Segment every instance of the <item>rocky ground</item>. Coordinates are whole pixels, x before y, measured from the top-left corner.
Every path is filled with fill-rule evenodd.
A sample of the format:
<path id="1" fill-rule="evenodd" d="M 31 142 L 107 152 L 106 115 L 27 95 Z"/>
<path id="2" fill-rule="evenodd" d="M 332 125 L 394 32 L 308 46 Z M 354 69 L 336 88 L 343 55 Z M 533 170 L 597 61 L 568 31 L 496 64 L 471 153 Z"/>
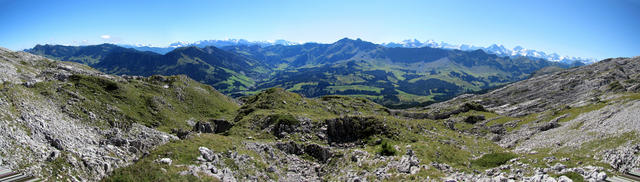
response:
<path id="1" fill-rule="evenodd" d="M 111 118 L 97 116 L 91 110 L 119 109 L 115 106 L 106 104 L 90 108 L 81 107 L 87 119 L 78 116 L 71 108 L 74 104 L 86 99 L 80 91 L 68 90 L 61 86 L 52 92 L 67 92 L 75 97 L 60 99 L 68 102 L 61 103 L 45 92 L 51 92 L 51 90 L 38 90 L 40 84 L 48 83 L 71 85 L 70 78 L 74 75 L 83 75 L 96 77 L 123 82 L 124 78 L 104 74 L 82 65 L 73 63 L 54 61 L 22 52 L 14 52 L 1 48 L 0 53 L 0 119 L 0 141 L 0 165 L 52 180 L 93 181 L 101 179 L 117 168 L 131 164 L 157 146 L 179 138 L 175 136 L 134 122 L 126 127 L 105 127 L 97 123 L 114 123 Z"/>

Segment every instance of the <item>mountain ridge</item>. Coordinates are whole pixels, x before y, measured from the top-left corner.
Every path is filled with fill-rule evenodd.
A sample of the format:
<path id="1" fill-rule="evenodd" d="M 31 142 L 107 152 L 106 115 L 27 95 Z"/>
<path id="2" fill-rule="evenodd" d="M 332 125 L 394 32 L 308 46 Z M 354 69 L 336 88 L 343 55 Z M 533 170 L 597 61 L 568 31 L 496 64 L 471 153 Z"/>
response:
<path id="1" fill-rule="evenodd" d="M 456 49 L 460 50 L 471 51 L 480 49 L 486 51 L 487 53 L 491 53 L 503 56 L 520 56 L 545 59 L 550 61 L 568 63 L 566 64 L 571 64 L 575 62 L 579 62 L 585 64 L 591 64 L 599 60 L 592 58 L 577 57 L 567 56 L 561 56 L 556 53 L 548 53 L 541 51 L 534 50 L 530 49 L 526 49 L 520 46 L 516 46 L 512 49 L 506 48 L 500 44 L 493 44 L 489 46 L 485 47 L 462 44 L 456 45 L 443 42 L 437 42 L 430 40 L 423 42 L 416 39 L 408 39 L 402 41 L 398 43 L 396 42 L 382 43 L 382 45 L 389 47 L 414 47 L 412 48 L 425 47 L 439 48 L 450 49 Z"/>
<path id="2" fill-rule="evenodd" d="M 316 97 L 324 95 L 343 94 L 367 98 L 386 105 L 419 105 L 445 100 L 459 94 L 479 91 L 523 79 L 537 70 L 548 66 L 571 67 L 571 65 L 521 57 L 501 57 L 478 50 L 474 51 L 464 51 L 425 47 L 419 48 L 391 48 L 359 39 L 343 38 L 331 44 L 308 43 L 295 45 L 253 46 L 241 45 L 218 48 L 213 46 L 199 47 L 195 46 L 179 47 L 163 55 L 150 52 L 142 52 L 106 44 L 90 47 L 40 46 L 26 51 L 64 60 L 84 63 L 111 74 L 141 75 L 146 76 L 157 74 L 165 75 L 186 74 L 194 79 L 213 86 L 224 93 L 235 97 L 254 94 L 270 87 L 281 87 L 308 97 Z M 104 50 L 92 50 L 92 48 L 103 46 Z M 93 51 L 82 51 L 88 48 Z M 430 88 L 424 91 L 421 87 Z M 64 51 L 70 49 L 75 51 Z"/>
<path id="3" fill-rule="evenodd" d="M 520 46 L 516 46 L 512 49 L 506 48 L 500 44 L 493 44 L 486 47 L 463 44 L 456 45 L 443 42 L 437 42 L 433 40 L 429 40 L 422 42 L 416 39 L 408 39 L 398 42 L 392 42 L 380 43 L 378 44 L 387 47 L 397 47 L 414 48 L 427 47 L 449 49 L 456 49 L 466 51 L 471 51 L 481 49 L 488 53 L 497 54 L 503 56 L 523 56 L 533 58 L 545 59 L 550 61 L 559 62 L 570 64 L 577 62 L 584 64 L 591 64 L 599 60 L 593 58 L 589 58 L 572 56 L 562 56 L 556 53 L 549 53 L 530 49 L 526 49 Z M 185 42 L 175 42 L 166 47 L 154 47 L 146 45 L 131 45 L 123 44 L 122 46 L 124 47 L 137 49 L 143 51 L 152 51 L 163 54 L 178 47 L 191 46 L 203 47 L 208 46 L 224 47 L 227 46 L 238 46 L 242 45 L 249 46 L 258 46 L 262 47 L 280 45 L 286 45 L 284 46 L 306 44 L 283 40 L 281 39 L 273 41 L 250 41 L 243 39 L 228 39 L 224 40 L 202 40 L 191 43 Z"/>

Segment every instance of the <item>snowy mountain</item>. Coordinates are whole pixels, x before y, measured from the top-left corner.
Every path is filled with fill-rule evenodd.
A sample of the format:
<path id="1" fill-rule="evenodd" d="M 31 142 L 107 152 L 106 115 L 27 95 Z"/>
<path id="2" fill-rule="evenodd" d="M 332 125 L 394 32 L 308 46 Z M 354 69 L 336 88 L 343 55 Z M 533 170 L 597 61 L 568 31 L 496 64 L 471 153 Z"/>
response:
<path id="1" fill-rule="evenodd" d="M 521 56 L 533 58 L 538 58 L 556 62 L 561 62 L 569 64 L 576 62 L 580 62 L 586 64 L 597 62 L 597 59 L 579 57 L 561 56 L 556 53 L 547 53 L 540 51 L 524 48 L 520 46 L 517 46 L 512 49 L 507 48 L 499 44 L 494 44 L 487 47 L 483 47 L 464 44 L 452 44 L 430 40 L 423 42 L 416 39 L 408 39 L 398 42 L 392 42 L 379 44 L 388 47 L 397 47 L 414 48 L 425 47 L 449 49 L 453 49 L 467 51 L 471 51 L 480 49 L 488 53 L 504 56 L 516 57 Z M 245 39 L 228 39 L 224 40 L 204 40 L 193 42 L 187 42 L 181 41 L 173 43 L 166 47 L 153 47 L 149 45 L 144 45 L 140 44 L 136 45 L 119 45 L 128 48 L 133 48 L 142 51 L 149 51 L 164 54 L 171 51 L 176 48 L 188 46 L 194 46 L 202 48 L 208 46 L 221 47 L 243 45 L 252 46 L 256 45 L 261 47 L 265 47 L 275 45 L 283 45 L 287 46 L 300 44 L 300 43 L 279 39 L 281 40 L 267 41 L 249 41 Z"/>
<path id="2" fill-rule="evenodd" d="M 225 40 L 202 40 L 190 43 L 190 42 L 181 41 L 172 43 L 165 47 L 153 47 L 149 45 L 138 44 L 136 45 L 129 45 L 127 44 L 119 45 L 128 48 L 133 48 L 137 50 L 144 51 L 148 51 L 155 52 L 160 54 L 164 54 L 171 51 L 176 48 L 190 46 L 194 46 L 202 48 L 209 46 L 221 47 L 230 46 L 245 45 L 250 46 L 257 45 L 263 47 L 274 45 L 284 45 L 286 46 L 299 44 L 300 43 L 280 39 L 272 41 L 249 41 L 245 39 L 227 39 Z"/>
<path id="3" fill-rule="evenodd" d="M 470 51 L 480 49 L 488 53 L 496 54 L 502 56 L 507 56 L 514 57 L 521 56 L 528 57 L 545 59 L 550 61 L 568 63 L 573 63 L 577 61 L 586 64 L 590 64 L 598 61 L 593 58 L 574 57 L 566 56 L 561 56 L 556 53 L 551 53 L 551 54 L 540 51 L 529 49 L 524 48 L 520 46 L 517 46 L 512 49 L 506 48 L 502 45 L 498 44 L 494 44 L 487 47 L 482 47 L 463 44 L 458 45 L 450 44 L 443 42 L 437 42 L 430 40 L 423 42 L 416 39 L 408 39 L 400 42 L 396 42 L 382 43 L 381 45 L 388 47 L 407 47 L 411 48 L 428 47 L 434 48 L 455 49 L 466 51 Z"/>

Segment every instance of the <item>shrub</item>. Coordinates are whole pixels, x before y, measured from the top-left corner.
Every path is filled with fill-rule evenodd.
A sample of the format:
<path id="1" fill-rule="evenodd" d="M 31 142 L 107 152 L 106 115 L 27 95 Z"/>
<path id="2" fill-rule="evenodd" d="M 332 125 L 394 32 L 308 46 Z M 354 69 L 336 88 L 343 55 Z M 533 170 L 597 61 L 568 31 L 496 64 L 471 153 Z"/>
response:
<path id="1" fill-rule="evenodd" d="M 300 121 L 293 117 L 292 115 L 288 114 L 275 114 L 270 116 L 270 121 L 271 123 L 287 125 L 295 125 L 299 124 Z"/>
<path id="2" fill-rule="evenodd" d="M 512 153 L 493 153 L 489 154 L 484 154 L 481 158 L 471 161 L 472 166 L 477 166 L 485 168 L 491 168 L 499 166 L 516 157 L 517 157 L 517 155 Z"/>
<path id="3" fill-rule="evenodd" d="M 108 79 L 95 76 L 75 75 L 73 75 L 68 78 L 72 81 L 72 82 L 86 86 L 88 88 L 96 90 L 100 89 L 106 91 L 114 91 L 119 89 L 119 86 L 117 82 Z"/>
<path id="4" fill-rule="evenodd" d="M 380 148 L 377 153 L 384 156 L 392 156 L 396 154 L 397 152 L 393 146 L 386 141 L 383 141 L 380 147 Z"/>

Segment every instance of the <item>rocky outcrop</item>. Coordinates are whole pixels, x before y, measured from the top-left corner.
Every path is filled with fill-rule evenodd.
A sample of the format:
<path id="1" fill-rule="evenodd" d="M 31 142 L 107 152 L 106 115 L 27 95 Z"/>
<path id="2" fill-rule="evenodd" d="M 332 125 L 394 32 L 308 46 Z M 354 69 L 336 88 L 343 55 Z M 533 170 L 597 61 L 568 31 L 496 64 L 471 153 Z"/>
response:
<path id="1" fill-rule="evenodd" d="M 193 127 L 193 132 L 202 133 L 222 133 L 227 131 L 233 127 L 232 123 L 226 120 L 220 119 L 213 119 L 208 122 L 200 121 L 198 121 Z"/>
<path id="2" fill-rule="evenodd" d="M 599 156 L 600 160 L 611 165 L 611 167 L 621 172 L 628 172 L 633 169 L 640 167 L 640 157 L 637 155 L 640 154 L 640 145 L 628 145 L 619 147 L 615 149 L 611 149 L 603 151 Z"/>
<path id="3" fill-rule="evenodd" d="M 478 111 L 486 111 L 486 109 L 481 105 L 477 103 L 473 102 L 465 102 L 459 105 L 451 107 L 451 105 L 447 104 L 434 104 L 428 107 L 430 109 L 429 112 L 423 112 L 408 110 L 391 110 L 388 112 L 392 115 L 405 117 L 409 118 L 420 119 L 446 119 L 453 115 L 466 112 L 473 110 Z M 474 95 L 466 94 L 468 95 L 462 95 L 456 98 L 461 99 L 471 97 Z"/>
<path id="4" fill-rule="evenodd" d="M 212 129 L 211 123 L 207 122 L 203 122 L 199 121 L 194 125 L 193 130 L 194 132 L 201 133 L 213 133 L 214 129 Z"/>
<path id="5" fill-rule="evenodd" d="M 331 152 L 331 148 L 322 146 L 317 144 L 298 144 L 292 141 L 288 142 L 280 142 L 275 144 L 276 147 L 286 153 L 291 154 L 299 155 L 308 154 L 308 155 L 313 157 L 319 161 L 324 163 L 326 162 L 332 157 L 333 153 Z"/>
<path id="6" fill-rule="evenodd" d="M 65 176 L 74 181 L 96 181 L 107 175 L 117 168 L 131 164 L 157 146 L 178 138 L 137 123 L 119 124 L 127 122 L 121 122 L 99 116 L 88 110 L 73 112 L 69 109 L 72 104 L 88 99 L 87 97 L 61 87 L 67 85 L 73 85 L 70 80 L 77 79 L 80 75 L 89 76 L 97 81 L 105 81 L 95 84 L 102 84 L 103 88 L 108 91 L 121 82 L 127 82 L 123 78 L 102 73 L 83 65 L 72 63 L 55 61 L 22 52 L 13 52 L 0 47 L 0 86 L 0 121 L 0 165 L 45 179 L 56 181 L 60 177 Z M 64 103 L 60 103 L 50 94 L 54 92 L 61 93 L 65 98 L 61 99 Z M 57 89 L 50 90 L 41 89 L 42 83 L 55 85 Z M 118 110 L 113 105 L 104 104 L 96 106 L 108 110 Z M 52 167 L 51 163 L 57 163 L 57 167 Z M 99 124 L 107 122 L 109 126 Z"/>
<path id="7" fill-rule="evenodd" d="M 270 115 L 269 118 L 269 126 L 267 127 L 271 132 L 274 136 L 281 138 L 286 137 L 290 134 L 296 133 L 307 134 L 312 132 L 312 126 L 310 118 L 299 117 L 295 117 L 290 115 Z"/>
<path id="8" fill-rule="evenodd" d="M 221 119 L 212 119 L 214 120 L 210 120 L 214 123 L 215 126 L 214 133 L 223 133 L 227 131 L 233 127 L 235 125 L 229 121 Z"/>
<path id="9" fill-rule="evenodd" d="M 640 110 L 640 101 L 636 100 L 620 100 L 614 101 L 600 109 L 584 113 L 569 121 L 563 122 L 552 129 L 540 131 L 548 127 L 538 127 L 531 125 L 528 127 L 523 126 L 521 130 L 515 131 L 503 137 L 505 140 L 501 141 L 500 144 L 505 144 L 509 141 L 519 140 L 518 150 L 532 149 L 546 147 L 579 147 L 584 143 L 596 140 L 619 136 L 626 133 L 635 132 L 640 132 L 640 124 L 636 119 Z M 528 130 L 537 134 L 526 137 Z M 554 118 L 550 123 L 557 122 Z M 526 130 L 523 128 L 531 128 Z"/>
<path id="10" fill-rule="evenodd" d="M 513 116 L 521 116 L 533 113 L 537 113 L 554 108 L 559 108 L 565 105 L 578 106 L 598 101 L 593 99 L 599 97 L 602 93 L 615 92 L 612 88 L 622 91 L 632 91 L 637 88 L 640 83 L 636 81 L 640 78 L 640 57 L 624 58 L 607 59 L 594 64 L 565 70 L 551 74 L 543 75 L 512 84 L 475 98 L 482 100 L 482 104 L 487 108 L 498 113 Z"/>
<path id="11" fill-rule="evenodd" d="M 389 132 L 387 128 L 384 123 L 376 118 L 372 117 L 350 116 L 339 118 L 326 120 L 327 128 L 327 135 L 329 143 L 340 143 L 355 142 L 359 140 L 364 139 L 370 136 L 377 134 L 388 134 Z"/>

